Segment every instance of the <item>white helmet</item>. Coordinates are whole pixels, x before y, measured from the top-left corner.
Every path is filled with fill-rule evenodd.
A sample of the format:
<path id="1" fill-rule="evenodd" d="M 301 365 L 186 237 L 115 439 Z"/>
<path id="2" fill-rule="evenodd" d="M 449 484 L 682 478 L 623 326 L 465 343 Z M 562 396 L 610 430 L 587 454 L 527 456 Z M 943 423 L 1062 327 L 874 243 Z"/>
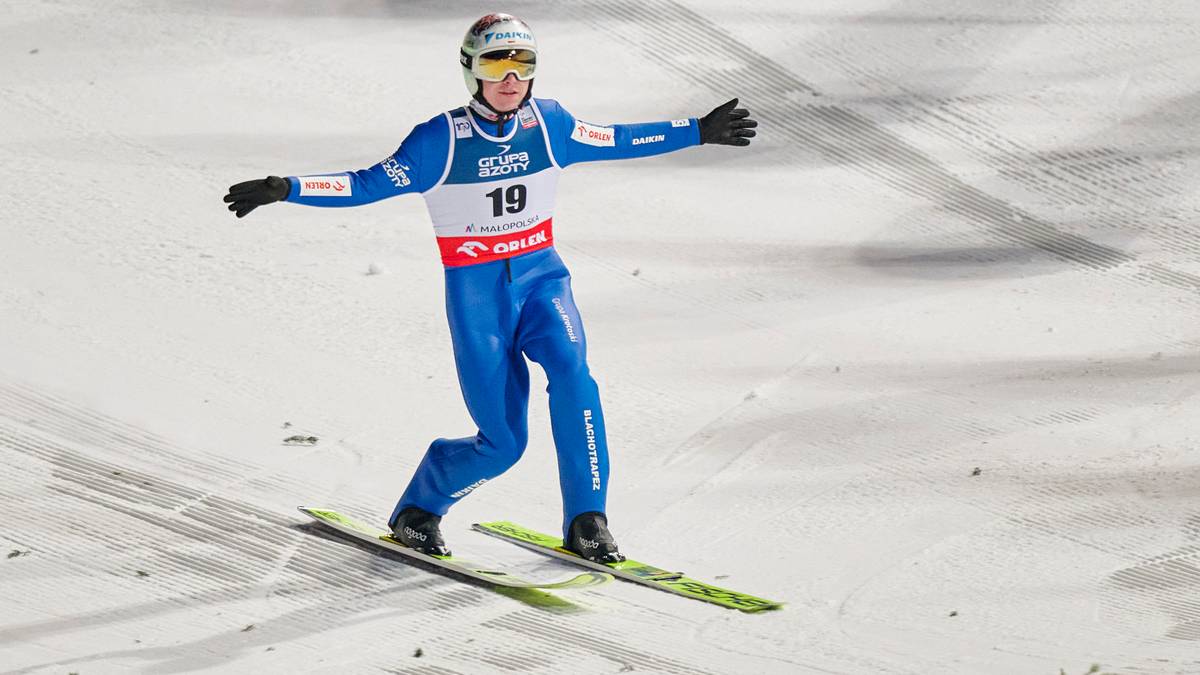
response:
<path id="1" fill-rule="evenodd" d="M 460 61 L 466 86 L 471 95 L 482 103 L 486 104 L 482 97 L 481 80 L 502 81 L 510 71 L 523 81 L 533 79 L 536 65 L 537 45 L 532 31 L 525 22 L 509 14 L 495 13 L 484 16 L 474 23 L 464 37 L 460 51 Z M 493 55 L 500 58 L 486 58 Z"/>

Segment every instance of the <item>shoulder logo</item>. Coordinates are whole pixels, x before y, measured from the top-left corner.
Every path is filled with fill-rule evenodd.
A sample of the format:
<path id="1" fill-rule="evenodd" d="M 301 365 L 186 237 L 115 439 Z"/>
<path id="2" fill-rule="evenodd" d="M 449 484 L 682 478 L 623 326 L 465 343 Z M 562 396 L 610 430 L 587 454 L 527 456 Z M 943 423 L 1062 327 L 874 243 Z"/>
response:
<path id="1" fill-rule="evenodd" d="M 611 147 L 615 145 L 615 133 L 613 127 L 602 127 L 589 124 L 585 122 L 577 122 L 570 139 L 586 144 L 601 147 Z"/>
<path id="2" fill-rule="evenodd" d="M 393 154 L 383 160 L 381 164 L 384 171 L 396 188 L 404 188 L 412 183 L 406 172 L 411 171 L 411 168 L 398 162 Z"/>
<path id="3" fill-rule="evenodd" d="M 472 137 L 472 131 L 471 126 L 468 120 L 464 118 L 456 118 L 454 121 L 455 139 L 460 139 Z"/>

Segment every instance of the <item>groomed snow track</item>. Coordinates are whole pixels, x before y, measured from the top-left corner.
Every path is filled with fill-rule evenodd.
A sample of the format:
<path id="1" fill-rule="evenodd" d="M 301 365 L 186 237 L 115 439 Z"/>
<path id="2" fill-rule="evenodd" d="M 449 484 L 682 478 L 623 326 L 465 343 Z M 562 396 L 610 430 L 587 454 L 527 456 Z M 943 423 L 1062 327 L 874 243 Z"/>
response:
<path id="1" fill-rule="evenodd" d="M 663 0 L 547 3 L 326 2 L 65 2 L 16 2 L 0 16 L 0 158 L 8 167 L 0 201 L 0 673 L 382 672 L 442 675 L 485 673 L 1088 673 L 1200 673 L 1200 164 L 1200 7 L 1181 0 L 1140 5 L 1109 0 L 750 2 Z M 602 388 L 613 456 L 610 519 L 625 549 L 640 559 L 788 604 L 783 611 L 751 616 L 619 583 L 568 594 L 516 595 L 453 579 L 337 537 L 294 513 L 298 504 L 324 504 L 373 522 L 385 517 L 432 437 L 468 434 L 442 310 L 441 273 L 423 205 L 414 197 L 343 211 L 272 205 L 236 221 L 219 204 L 226 185 L 252 177 L 364 168 L 391 152 L 412 126 L 465 99 L 453 51 L 472 18 L 497 8 L 523 16 L 537 31 L 542 50 L 536 91 L 595 124 L 696 116 L 737 95 L 763 125 L 750 150 L 704 147 L 644 161 L 574 167 L 562 177 L 555 233 L 588 329 L 591 366 Z M 560 504 L 544 396 L 535 382 L 529 451 L 517 468 L 463 500 L 444 524 L 455 553 L 532 577 L 557 577 L 570 568 L 470 531 L 472 521 L 506 519 L 554 532 Z M 316 444 L 283 444 L 290 435 L 317 436 Z"/>

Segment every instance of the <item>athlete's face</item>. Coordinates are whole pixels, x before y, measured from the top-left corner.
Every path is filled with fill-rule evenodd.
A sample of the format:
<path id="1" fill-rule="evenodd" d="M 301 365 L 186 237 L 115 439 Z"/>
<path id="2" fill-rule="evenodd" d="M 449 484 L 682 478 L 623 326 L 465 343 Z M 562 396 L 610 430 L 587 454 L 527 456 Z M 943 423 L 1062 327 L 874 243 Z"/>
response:
<path id="1" fill-rule="evenodd" d="M 502 82 L 482 81 L 483 95 L 486 101 L 497 111 L 506 112 L 516 109 L 524 98 L 530 86 L 530 81 L 519 81 L 514 73 L 509 73 Z"/>

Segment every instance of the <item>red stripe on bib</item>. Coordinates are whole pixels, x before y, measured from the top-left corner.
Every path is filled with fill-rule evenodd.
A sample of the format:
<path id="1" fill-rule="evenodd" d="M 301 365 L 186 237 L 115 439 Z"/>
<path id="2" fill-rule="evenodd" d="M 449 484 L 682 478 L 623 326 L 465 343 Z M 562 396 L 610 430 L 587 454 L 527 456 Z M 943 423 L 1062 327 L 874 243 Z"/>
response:
<path id="1" fill-rule="evenodd" d="M 518 232 L 498 235 L 480 236 L 438 237 L 437 241 L 441 254 L 443 264 L 450 267 L 465 266 L 498 260 L 549 247 L 553 242 L 551 219 L 547 219 L 534 227 Z"/>

